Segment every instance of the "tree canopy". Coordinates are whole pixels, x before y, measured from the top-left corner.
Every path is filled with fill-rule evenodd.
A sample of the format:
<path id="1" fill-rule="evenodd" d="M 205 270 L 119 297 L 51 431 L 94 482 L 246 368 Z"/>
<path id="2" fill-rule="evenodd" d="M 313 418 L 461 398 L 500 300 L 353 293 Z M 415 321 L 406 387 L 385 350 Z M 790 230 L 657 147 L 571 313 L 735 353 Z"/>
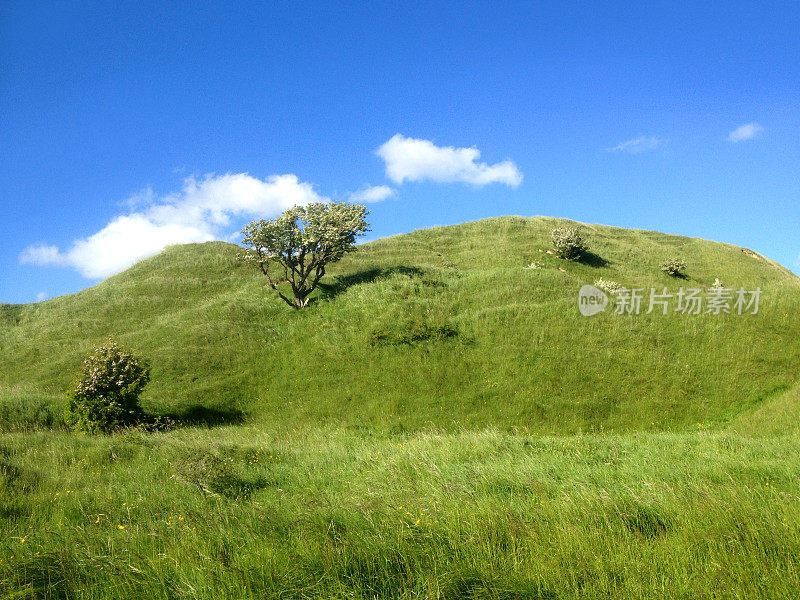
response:
<path id="1" fill-rule="evenodd" d="M 302 206 L 294 206 L 275 219 L 254 221 L 242 228 L 243 242 L 247 249 L 242 258 L 256 265 L 266 277 L 268 284 L 288 304 L 294 308 L 302 308 L 308 305 L 310 295 L 325 274 L 327 265 L 341 259 L 345 254 L 354 250 L 356 238 L 365 234 L 369 225 L 365 220 L 368 210 L 363 205 L 340 202 L 317 202 Z M 292 292 L 291 298 L 283 293 L 279 287 L 284 282 L 288 283 Z"/>

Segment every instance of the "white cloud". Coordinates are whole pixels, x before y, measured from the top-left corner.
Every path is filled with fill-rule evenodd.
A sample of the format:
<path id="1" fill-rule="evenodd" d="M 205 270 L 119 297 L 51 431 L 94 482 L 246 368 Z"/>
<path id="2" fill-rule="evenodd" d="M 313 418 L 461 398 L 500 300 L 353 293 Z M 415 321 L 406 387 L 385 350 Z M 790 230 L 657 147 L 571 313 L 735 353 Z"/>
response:
<path id="1" fill-rule="evenodd" d="M 645 151 L 656 149 L 665 143 L 665 140 L 652 136 L 642 136 L 619 143 L 617 146 L 606 149 L 609 151 L 618 151 L 630 153 L 639 153 Z"/>
<path id="2" fill-rule="evenodd" d="M 396 195 L 396 190 L 386 185 L 382 185 L 378 186 L 368 186 L 350 195 L 349 200 L 353 202 L 362 203 L 367 203 L 378 202 L 394 196 Z"/>
<path id="3" fill-rule="evenodd" d="M 294 175 L 274 175 L 262 180 L 243 173 L 206 177 L 199 180 L 193 177 L 185 179 L 182 191 L 158 199 L 151 191 L 136 195 L 127 205 L 135 208 L 133 212 L 115 217 L 101 230 L 87 238 L 75 240 L 70 248 L 63 252 L 55 246 L 44 244 L 29 246 L 19 256 L 20 262 L 41 265 L 72 266 L 87 278 L 104 278 L 124 270 L 137 261 L 156 254 L 171 244 L 202 242 L 230 236 L 222 230 L 231 225 L 231 219 L 242 217 L 265 218 L 274 216 L 293 206 L 328 199 L 318 195 L 311 184 L 302 182 Z"/>
<path id="4" fill-rule="evenodd" d="M 752 122 L 740 126 L 730 132 L 726 140 L 734 143 L 751 139 L 755 137 L 759 132 L 763 131 L 763 127 L 754 122 Z"/>
<path id="5" fill-rule="evenodd" d="M 377 150 L 377 155 L 385 161 L 387 177 L 398 185 L 406 181 L 415 181 L 430 180 L 443 183 L 462 182 L 478 186 L 482 186 L 492 183 L 501 183 L 515 188 L 522 182 L 523 176 L 512 161 L 508 160 L 491 165 L 477 162 L 480 158 L 480 151 L 476 148 L 439 147 L 428 140 L 409 138 L 397 133 Z"/>
<path id="6" fill-rule="evenodd" d="M 26 263 L 40 265 L 61 265 L 65 264 L 63 255 L 59 251 L 58 247 L 44 244 L 36 244 L 27 247 L 22 252 L 19 257 L 20 262 L 24 264 Z"/>
<path id="7" fill-rule="evenodd" d="M 45 301 L 48 297 L 47 293 L 43 291 L 40 292 L 36 294 L 36 302 L 41 302 Z"/>

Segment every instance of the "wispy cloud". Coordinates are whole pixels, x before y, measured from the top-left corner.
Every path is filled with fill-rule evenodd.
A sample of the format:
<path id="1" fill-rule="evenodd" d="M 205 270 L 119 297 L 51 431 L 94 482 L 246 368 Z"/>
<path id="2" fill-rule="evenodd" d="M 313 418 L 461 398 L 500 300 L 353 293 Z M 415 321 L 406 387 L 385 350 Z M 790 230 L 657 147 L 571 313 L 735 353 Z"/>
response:
<path id="1" fill-rule="evenodd" d="M 608 151 L 615 152 L 638 153 L 651 150 L 654 150 L 662 146 L 666 141 L 660 138 L 652 136 L 642 136 L 630 140 L 624 141 L 613 147 L 607 149 Z"/>
<path id="2" fill-rule="evenodd" d="M 401 184 L 406 181 L 420 181 L 427 180 L 443 183 L 462 182 L 478 186 L 482 186 L 492 183 L 499 183 L 516 188 L 523 180 L 522 174 L 510 159 L 492 165 L 482 162 L 477 162 L 480 158 L 480 151 L 476 148 L 439 147 L 429 140 L 410 138 L 397 134 L 377 149 L 377 155 L 385 161 L 387 177 L 396 184 Z"/>
<path id="3" fill-rule="evenodd" d="M 302 182 L 293 174 L 274 175 L 261 180 L 245 173 L 216 176 L 209 175 L 201 179 L 190 177 L 185 179 L 181 191 L 159 198 L 150 191 L 136 195 L 125 203 L 132 212 L 117 216 L 99 231 L 86 238 L 75 240 L 69 249 L 63 251 L 54 245 L 38 244 L 27 247 L 19 256 L 20 262 L 37 265 L 69 266 L 78 270 L 84 277 L 96 279 L 106 277 L 126 269 L 137 261 L 156 254 L 171 244 L 201 242 L 230 237 L 230 232 L 225 231 L 231 224 L 232 218 L 243 217 L 265 218 L 274 216 L 293 206 L 328 199 L 318 195 L 311 184 Z"/>
<path id="4" fill-rule="evenodd" d="M 396 190 L 386 185 L 381 185 L 377 186 L 368 186 L 356 192 L 352 193 L 349 197 L 349 201 L 360 203 L 372 203 L 381 201 L 396 195 Z"/>
<path id="5" fill-rule="evenodd" d="M 47 293 L 43 291 L 40 292 L 36 294 L 36 302 L 41 302 L 45 301 L 48 297 Z"/>
<path id="6" fill-rule="evenodd" d="M 740 126 L 730 132 L 727 137 L 727 141 L 735 143 L 752 139 L 764 129 L 758 123 L 752 122 Z"/>

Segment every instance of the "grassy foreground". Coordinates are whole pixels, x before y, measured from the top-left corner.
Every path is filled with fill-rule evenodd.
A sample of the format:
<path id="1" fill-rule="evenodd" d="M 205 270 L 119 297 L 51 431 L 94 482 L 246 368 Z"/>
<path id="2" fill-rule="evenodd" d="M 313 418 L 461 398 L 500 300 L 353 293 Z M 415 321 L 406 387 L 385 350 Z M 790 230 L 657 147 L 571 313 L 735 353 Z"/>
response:
<path id="1" fill-rule="evenodd" d="M 639 598 L 792 598 L 800 594 L 800 436 L 775 436 L 763 440 L 708 430 L 700 423 L 694 432 L 540 437 L 491 430 L 382 435 L 328 428 L 268 429 L 246 426 L 182 430 L 158 434 L 128 433 L 105 438 L 88 438 L 52 431 L 1 434 L 0 439 L 0 517 L 4 533 L 0 542 L 0 595 L 4 598 Z"/>

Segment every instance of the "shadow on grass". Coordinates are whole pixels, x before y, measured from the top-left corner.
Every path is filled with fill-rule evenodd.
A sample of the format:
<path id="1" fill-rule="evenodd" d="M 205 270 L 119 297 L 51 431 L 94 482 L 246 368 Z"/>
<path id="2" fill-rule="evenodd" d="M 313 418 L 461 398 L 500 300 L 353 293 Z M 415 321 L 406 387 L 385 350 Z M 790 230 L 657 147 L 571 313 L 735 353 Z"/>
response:
<path id="1" fill-rule="evenodd" d="M 334 283 L 320 283 L 318 287 L 321 292 L 320 299 L 330 299 L 335 297 L 344 292 L 352 286 L 373 282 L 381 278 L 397 274 L 405 275 L 409 277 L 423 276 L 424 272 L 420 267 L 397 266 L 386 268 L 375 268 L 367 269 L 347 275 L 337 276 Z"/>
<path id="2" fill-rule="evenodd" d="M 683 280 L 686 281 L 690 280 L 690 278 L 687 274 L 680 272 L 678 273 L 665 273 L 669 276 L 675 279 Z"/>
<path id="3" fill-rule="evenodd" d="M 221 409 L 208 407 L 200 405 L 195 405 L 181 412 L 159 415 L 160 417 L 168 419 L 180 427 L 214 427 L 227 425 L 240 424 L 244 422 L 244 413 L 237 409 L 229 408 Z"/>
<path id="4" fill-rule="evenodd" d="M 596 268 L 606 267 L 610 264 L 609 261 L 598 255 L 592 252 L 588 251 L 583 253 L 577 261 L 582 264 Z"/>

